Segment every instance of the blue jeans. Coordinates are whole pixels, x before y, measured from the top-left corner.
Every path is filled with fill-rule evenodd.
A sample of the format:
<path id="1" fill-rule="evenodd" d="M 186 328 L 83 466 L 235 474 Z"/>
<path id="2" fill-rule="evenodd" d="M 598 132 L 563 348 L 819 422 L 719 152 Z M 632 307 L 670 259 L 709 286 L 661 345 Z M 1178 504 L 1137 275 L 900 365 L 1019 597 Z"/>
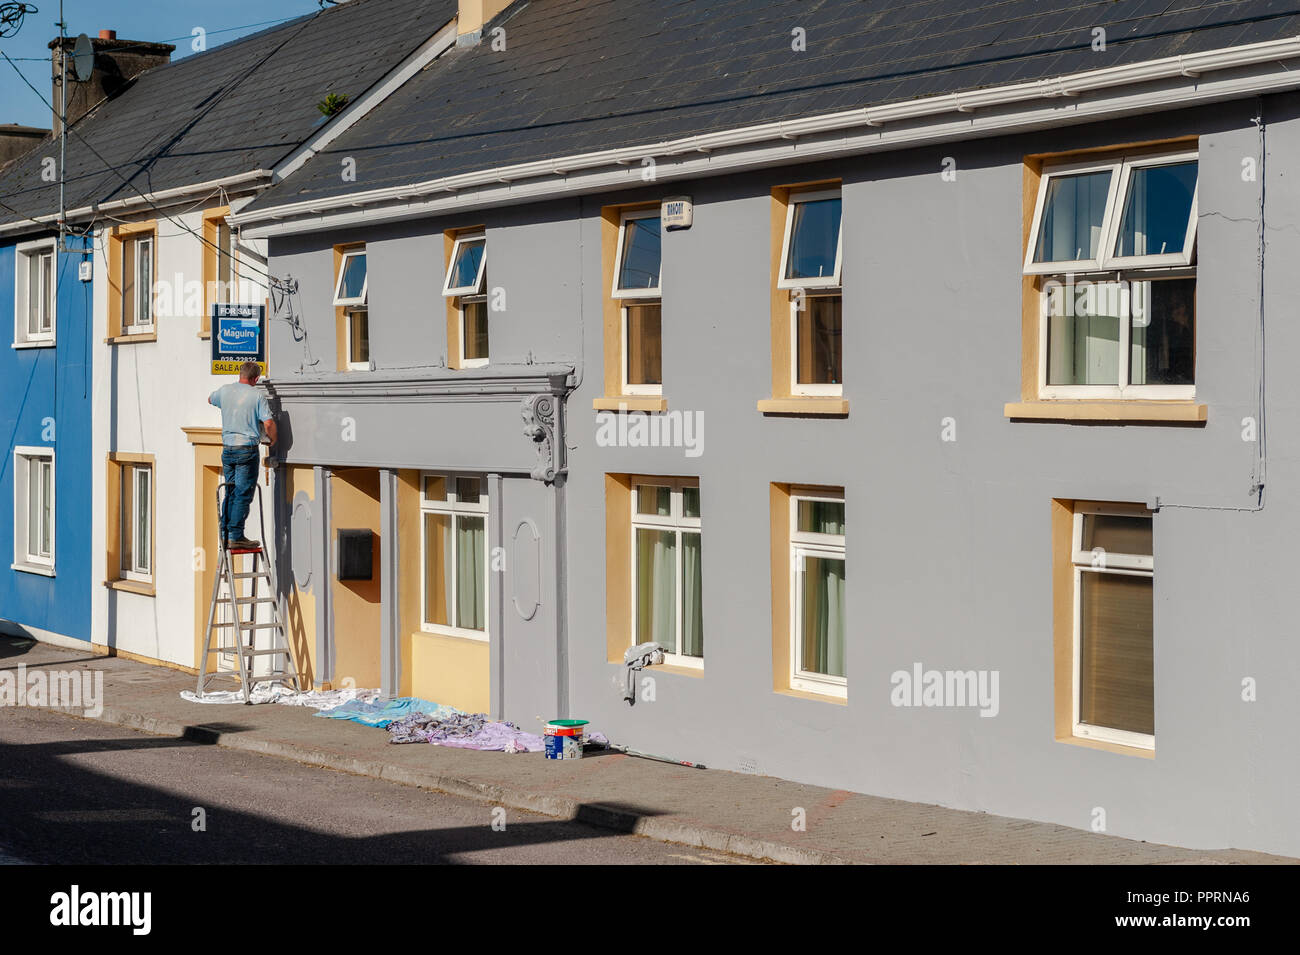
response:
<path id="1" fill-rule="evenodd" d="M 243 538 L 245 534 L 245 524 L 256 486 L 259 461 L 259 445 L 222 448 L 223 481 L 234 487 L 228 487 L 220 523 L 221 536 L 226 540 Z"/>

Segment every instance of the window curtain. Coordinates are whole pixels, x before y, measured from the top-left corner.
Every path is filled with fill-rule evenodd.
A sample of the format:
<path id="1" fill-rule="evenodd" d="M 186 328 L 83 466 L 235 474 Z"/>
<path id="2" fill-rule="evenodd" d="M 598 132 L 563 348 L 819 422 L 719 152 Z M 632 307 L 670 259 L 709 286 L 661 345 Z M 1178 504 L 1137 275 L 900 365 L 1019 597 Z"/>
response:
<path id="1" fill-rule="evenodd" d="M 636 557 L 637 643 L 658 642 L 669 652 L 678 653 L 676 642 L 676 535 L 672 531 L 636 528 Z"/>
<path id="2" fill-rule="evenodd" d="M 697 533 L 682 533 L 682 643 L 681 654 L 685 656 L 703 657 L 701 545 L 701 535 Z"/>
<path id="3" fill-rule="evenodd" d="M 1142 734 L 1154 734 L 1153 617 L 1153 582 L 1152 577 L 1083 571 L 1080 575 L 1080 627 L 1079 722 Z"/>
<path id="4" fill-rule="evenodd" d="M 845 677 L 843 604 L 844 598 L 845 560 L 804 556 L 801 666 L 802 671 L 840 677 Z"/>
<path id="5" fill-rule="evenodd" d="M 485 630 L 485 587 L 486 579 L 485 522 L 483 517 L 458 517 L 457 522 L 456 557 L 457 581 L 457 626 L 464 629 Z"/>

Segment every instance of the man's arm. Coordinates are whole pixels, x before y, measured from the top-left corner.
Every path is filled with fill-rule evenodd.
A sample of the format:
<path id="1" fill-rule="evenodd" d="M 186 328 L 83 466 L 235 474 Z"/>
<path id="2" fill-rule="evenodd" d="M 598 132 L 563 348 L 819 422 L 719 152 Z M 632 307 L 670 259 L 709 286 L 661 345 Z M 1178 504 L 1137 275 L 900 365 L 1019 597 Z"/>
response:
<path id="1" fill-rule="evenodd" d="M 262 422 L 268 439 L 268 443 L 273 446 L 277 440 L 277 426 L 274 418 L 269 418 Z"/>

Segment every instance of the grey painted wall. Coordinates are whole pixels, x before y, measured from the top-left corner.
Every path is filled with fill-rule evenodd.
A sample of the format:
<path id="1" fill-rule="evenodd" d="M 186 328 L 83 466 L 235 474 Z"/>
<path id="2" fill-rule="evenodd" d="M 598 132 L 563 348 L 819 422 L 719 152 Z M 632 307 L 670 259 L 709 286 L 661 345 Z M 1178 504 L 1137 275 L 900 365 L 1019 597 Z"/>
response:
<path id="1" fill-rule="evenodd" d="M 1101 806 L 1113 834 L 1193 846 L 1236 846 L 1300 855 L 1300 832 L 1291 819 L 1300 770 L 1296 684 L 1300 671 L 1290 600 L 1299 526 L 1296 419 L 1300 390 L 1289 367 L 1300 348 L 1300 282 L 1299 99 L 1269 98 L 1267 309 L 1268 492 L 1263 513 L 1212 508 L 1249 508 L 1255 446 L 1241 440 L 1241 419 L 1256 414 L 1259 383 L 1256 212 L 1260 183 L 1241 180 L 1242 158 L 1258 155 L 1253 101 L 1125 122 L 974 142 L 481 215 L 489 230 L 489 285 L 507 288 L 510 318 L 493 324 L 492 360 L 584 361 L 582 384 L 569 402 L 564 633 L 507 643 L 505 684 L 536 680 L 526 705 L 505 707 L 515 719 L 553 697 L 547 662 L 566 639 L 571 711 L 624 744 L 729 769 L 742 768 L 824 785 L 1087 828 Z M 1022 156 L 1187 134 L 1201 134 L 1197 394 L 1210 408 L 1205 427 L 1091 426 L 1007 421 L 1002 406 L 1020 395 Z M 1157 758 L 1148 761 L 1054 741 L 1050 502 L 1053 497 L 1165 503 L 1154 519 Z M 703 677 L 657 674 L 657 701 L 626 707 L 612 683 L 619 668 L 605 662 L 604 473 L 698 475 L 701 484 L 706 665 Z M 591 399 L 602 390 L 599 205 L 670 193 L 694 195 L 695 225 L 664 240 L 664 390 L 671 408 L 704 414 L 704 455 L 690 459 L 679 449 L 597 447 Z M 844 367 L 851 414 L 844 420 L 763 417 L 754 405 L 770 391 L 768 268 L 770 186 L 825 176 L 844 179 Z M 768 489 L 773 481 L 845 486 L 848 524 L 848 706 L 796 698 L 772 692 Z M 441 276 L 440 231 L 458 222 L 429 221 L 375 229 L 368 235 L 272 240 L 273 273 L 296 277 L 312 350 L 333 368 L 333 310 L 328 307 L 331 242 L 372 241 L 372 341 L 385 362 L 438 364 L 445 349 L 442 303 L 428 300 Z M 894 708 L 888 675 L 919 661 L 927 668 L 1000 671 L 1000 714 L 988 720 L 972 709 Z M 480 430 L 506 428 L 505 422 L 453 417 L 439 422 L 440 442 L 428 452 L 455 463 L 482 454 Z M 272 335 L 273 374 L 285 374 L 298 345 L 277 322 Z M 391 427 L 367 456 L 399 455 L 404 433 Z M 507 522 L 539 505 L 506 487 Z M 1242 678 L 1259 681 L 1258 702 L 1241 702 Z M 939 440 L 943 418 L 956 418 L 957 442 Z M 958 162 L 955 183 L 939 178 L 946 155 Z"/>

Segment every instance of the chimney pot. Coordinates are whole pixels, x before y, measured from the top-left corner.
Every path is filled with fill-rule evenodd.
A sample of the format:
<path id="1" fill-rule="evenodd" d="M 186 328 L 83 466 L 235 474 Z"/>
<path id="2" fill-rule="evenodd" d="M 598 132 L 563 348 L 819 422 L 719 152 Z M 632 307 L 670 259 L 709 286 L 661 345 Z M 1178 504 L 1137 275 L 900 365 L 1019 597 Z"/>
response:
<path id="1" fill-rule="evenodd" d="M 99 32 L 99 39 L 104 40 L 116 40 L 117 36 L 116 31 L 111 29 L 101 29 Z"/>

